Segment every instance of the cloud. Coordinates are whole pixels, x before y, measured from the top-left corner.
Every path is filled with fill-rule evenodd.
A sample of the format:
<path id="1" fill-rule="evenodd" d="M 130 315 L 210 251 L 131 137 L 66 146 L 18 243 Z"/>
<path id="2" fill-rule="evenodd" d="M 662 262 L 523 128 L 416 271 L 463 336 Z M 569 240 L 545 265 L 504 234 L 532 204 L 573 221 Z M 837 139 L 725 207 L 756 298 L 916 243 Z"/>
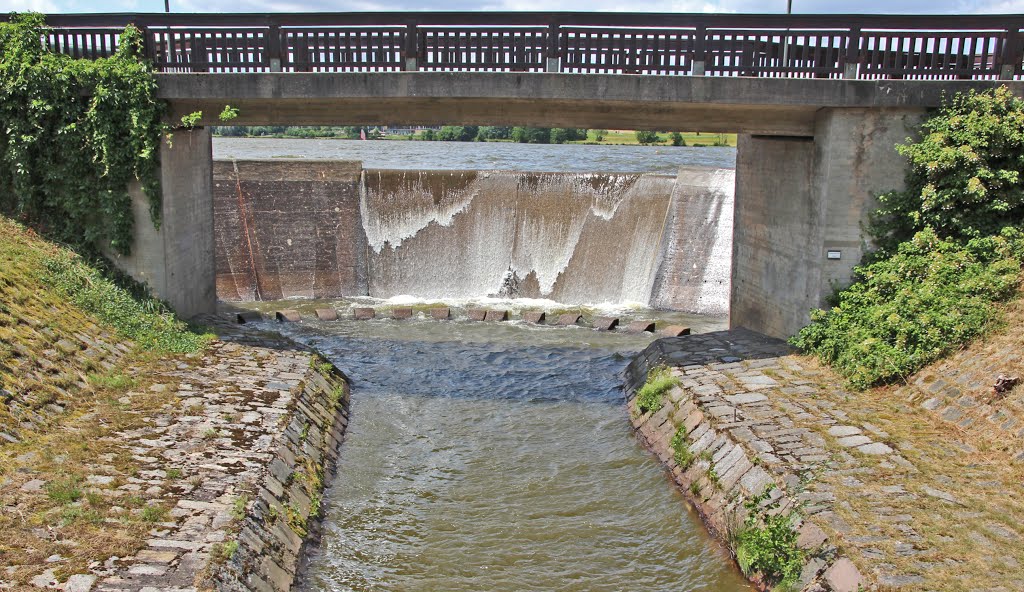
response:
<path id="1" fill-rule="evenodd" d="M 4 0 L 0 11 L 5 13 L 10 12 L 22 12 L 26 11 L 45 12 L 56 12 L 60 10 L 59 5 L 51 0 Z"/>

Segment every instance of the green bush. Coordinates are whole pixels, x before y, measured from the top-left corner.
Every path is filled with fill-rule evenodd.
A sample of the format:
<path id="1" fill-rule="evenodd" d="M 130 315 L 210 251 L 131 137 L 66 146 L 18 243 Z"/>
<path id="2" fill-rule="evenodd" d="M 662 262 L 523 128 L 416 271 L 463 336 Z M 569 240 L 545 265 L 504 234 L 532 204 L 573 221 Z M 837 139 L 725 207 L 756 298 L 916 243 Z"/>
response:
<path id="1" fill-rule="evenodd" d="M 798 533 L 793 528 L 791 516 L 782 514 L 772 515 L 766 512 L 751 512 L 746 520 L 744 529 L 737 535 L 736 548 L 737 561 L 746 575 L 760 573 L 778 590 L 790 589 L 798 580 L 802 572 L 805 556 L 797 544 Z"/>
<path id="2" fill-rule="evenodd" d="M 1016 295 L 1024 254 L 1024 192 L 1024 102 L 1004 88 L 958 95 L 923 124 L 923 139 L 896 147 L 909 161 L 906 190 L 880 195 L 881 208 L 873 214 L 869 231 L 878 247 L 855 272 L 855 284 L 831 296 L 832 310 L 811 312 L 811 323 L 790 341 L 833 367 L 859 389 L 905 377 L 929 363 L 957 349 L 989 328 L 1000 314 L 996 303 Z"/>
<path id="3" fill-rule="evenodd" d="M 142 60 L 142 35 L 133 25 L 126 28 L 113 55 L 96 60 L 78 59 L 49 51 L 40 41 L 48 32 L 42 14 L 14 14 L 9 22 L 0 23 L 0 208 L 16 219 L 27 221 L 58 240 L 90 249 L 107 240 L 117 252 L 128 253 L 134 224 L 128 186 L 137 180 L 149 198 L 153 222 L 159 223 L 160 195 L 158 186 L 159 144 L 166 127 L 162 121 L 166 105 L 156 97 L 156 83 L 149 65 Z"/>
<path id="4" fill-rule="evenodd" d="M 635 136 L 638 142 L 643 145 L 653 144 L 662 142 L 662 138 L 658 136 L 656 132 L 643 130 L 635 130 Z"/>
<path id="5" fill-rule="evenodd" d="M 811 323 L 791 340 L 797 347 L 817 355 L 847 378 L 855 388 L 865 388 L 908 375 L 985 331 L 996 315 L 995 302 L 1009 298 L 1017 290 L 1024 251 L 1024 233 L 1008 227 L 998 236 L 971 240 L 964 244 L 938 238 L 933 230 L 925 229 L 900 246 L 893 256 L 856 269 L 857 282 L 836 294 L 835 306 L 829 311 L 813 311 Z"/>
<path id="6" fill-rule="evenodd" d="M 897 146 L 897 150 L 908 159 L 907 189 L 880 195 L 881 208 L 875 213 L 870 229 L 883 256 L 894 251 L 897 245 L 927 227 L 933 228 L 940 237 L 964 240 L 998 234 L 1003 227 L 1020 225 L 1024 216 L 1024 103 L 1005 86 L 994 90 L 959 94 L 922 125 L 922 140 Z"/>
<path id="7" fill-rule="evenodd" d="M 140 299 L 105 276 L 98 270 L 88 265 L 78 256 L 68 250 L 61 250 L 45 261 L 46 274 L 43 279 L 76 306 L 113 326 L 121 335 L 134 341 L 144 349 L 180 353 L 188 353 L 200 350 L 212 337 L 191 331 L 186 324 L 176 318 L 167 306 L 152 298 Z"/>
<path id="8" fill-rule="evenodd" d="M 663 395 L 672 387 L 679 384 L 679 379 L 672 375 L 666 367 L 658 367 L 650 371 L 646 382 L 639 390 L 636 397 L 636 408 L 642 414 L 659 410 L 663 405 Z"/>

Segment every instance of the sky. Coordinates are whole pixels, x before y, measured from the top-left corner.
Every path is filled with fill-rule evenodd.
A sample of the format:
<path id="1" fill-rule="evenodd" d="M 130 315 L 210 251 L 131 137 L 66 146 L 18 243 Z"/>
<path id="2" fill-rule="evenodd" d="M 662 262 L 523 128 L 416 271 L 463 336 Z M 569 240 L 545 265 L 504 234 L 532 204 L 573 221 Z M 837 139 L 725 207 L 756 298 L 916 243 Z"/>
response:
<path id="1" fill-rule="evenodd" d="M 550 11 L 709 12 L 762 13 L 785 12 L 787 0 L 564 0 L 556 4 L 545 0 L 235 0 L 170 0 L 172 12 L 294 12 L 317 11 L 406 11 L 425 10 L 448 11 L 497 10 L 521 11 L 526 10 Z M 1015 14 L 1024 13 L 1024 0 L 793 0 L 794 13 L 861 13 L 940 14 L 969 14 L 982 13 Z M 50 13 L 100 12 L 164 12 L 164 0 L 0 0 L 0 12 L 31 10 Z"/>

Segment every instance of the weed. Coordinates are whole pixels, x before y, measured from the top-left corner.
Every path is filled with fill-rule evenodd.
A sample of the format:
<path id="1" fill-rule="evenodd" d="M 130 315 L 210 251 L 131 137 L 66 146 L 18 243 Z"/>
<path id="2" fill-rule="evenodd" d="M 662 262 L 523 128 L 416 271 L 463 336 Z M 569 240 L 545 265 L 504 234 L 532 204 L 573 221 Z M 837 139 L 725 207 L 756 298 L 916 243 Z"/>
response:
<path id="1" fill-rule="evenodd" d="M 797 545 L 797 533 L 793 526 L 793 515 L 771 514 L 777 503 L 768 504 L 765 508 L 757 509 L 766 499 L 771 490 L 771 487 L 759 496 L 752 497 L 745 503 L 748 513 L 743 528 L 735 537 L 735 544 L 737 561 L 745 574 L 761 573 L 772 585 L 774 589 L 789 589 L 796 583 L 801 574 L 805 558 L 804 553 Z"/>
<path id="2" fill-rule="evenodd" d="M 167 479 L 172 480 L 177 480 L 182 478 L 183 474 L 180 468 L 171 468 L 166 470 L 166 475 Z"/>
<path id="3" fill-rule="evenodd" d="M 697 480 L 690 483 L 689 490 L 691 494 L 695 496 L 699 496 L 700 491 L 700 487 Z"/>
<path id="4" fill-rule="evenodd" d="M 80 482 L 79 478 L 73 476 L 51 481 L 45 486 L 48 498 L 60 504 L 69 504 L 78 501 L 82 496 L 82 491 L 79 486 Z"/>
<path id="5" fill-rule="evenodd" d="M 296 535 L 303 539 L 308 532 L 307 529 L 307 520 L 295 506 L 289 503 L 284 505 L 284 509 L 286 514 L 286 520 L 288 525 Z"/>
<path id="6" fill-rule="evenodd" d="M 249 498 L 248 494 L 243 494 L 233 499 L 231 510 L 231 515 L 233 519 L 239 521 L 245 518 L 247 506 L 249 502 Z"/>
<path id="7" fill-rule="evenodd" d="M 680 426 L 671 440 L 670 445 L 674 453 L 674 459 L 678 466 L 683 470 L 689 469 L 696 457 L 690 449 L 690 444 L 687 430 L 685 426 Z"/>
<path id="8" fill-rule="evenodd" d="M 137 382 L 134 378 L 122 373 L 117 372 L 108 374 L 90 374 L 88 377 L 89 382 L 95 386 L 105 388 L 116 390 L 122 390 L 133 387 Z"/>
<path id="9" fill-rule="evenodd" d="M 165 521 L 168 516 L 169 512 L 166 507 L 158 505 L 148 505 L 142 509 L 141 518 L 143 521 L 153 523 Z"/>
<path id="10" fill-rule="evenodd" d="M 663 405 L 663 396 L 671 388 L 679 384 L 679 379 L 671 374 L 668 368 L 660 366 L 650 371 L 646 382 L 639 390 L 636 397 L 636 408 L 641 414 L 658 411 Z"/>

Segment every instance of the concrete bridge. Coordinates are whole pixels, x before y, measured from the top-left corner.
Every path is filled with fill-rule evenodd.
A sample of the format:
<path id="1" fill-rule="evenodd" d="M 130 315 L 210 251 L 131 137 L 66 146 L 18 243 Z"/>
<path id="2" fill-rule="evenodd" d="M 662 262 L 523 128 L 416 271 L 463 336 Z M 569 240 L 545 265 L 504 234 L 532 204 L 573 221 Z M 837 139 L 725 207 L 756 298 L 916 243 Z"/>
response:
<path id="1" fill-rule="evenodd" d="M 408 124 L 460 124 L 643 129 L 694 129 L 739 133 L 730 323 L 774 336 L 790 336 L 807 322 L 809 309 L 820 306 L 834 284 L 847 283 L 866 246 L 861 228 L 877 194 L 901 186 L 904 164 L 893 148 L 908 137 L 927 109 L 940 105 L 944 95 L 1005 84 L 1024 95 L 1023 16 L 947 17 L 502 13 L 317 14 L 319 15 L 96 15 L 47 17 L 56 28 L 46 40 L 53 48 L 77 55 L 101 55 L 115 45 L 112 29 L 134 21 L 145 31 L 147 52 L 158 69 L 159 96 L 169 102 L 174 118 L 200 109 L 211 126 L 225 103 L 240 108 L 239 125 Z M 159 231 L 140 223 L 133 256 L 119 262 L 187 316 L 213 309 L 214 303 L 211 136 L 207 128 L 181 131 L 162 150 L 164 224 Z M 141 221 L 148 208 L 140 196 L 137 205 Z"/>

